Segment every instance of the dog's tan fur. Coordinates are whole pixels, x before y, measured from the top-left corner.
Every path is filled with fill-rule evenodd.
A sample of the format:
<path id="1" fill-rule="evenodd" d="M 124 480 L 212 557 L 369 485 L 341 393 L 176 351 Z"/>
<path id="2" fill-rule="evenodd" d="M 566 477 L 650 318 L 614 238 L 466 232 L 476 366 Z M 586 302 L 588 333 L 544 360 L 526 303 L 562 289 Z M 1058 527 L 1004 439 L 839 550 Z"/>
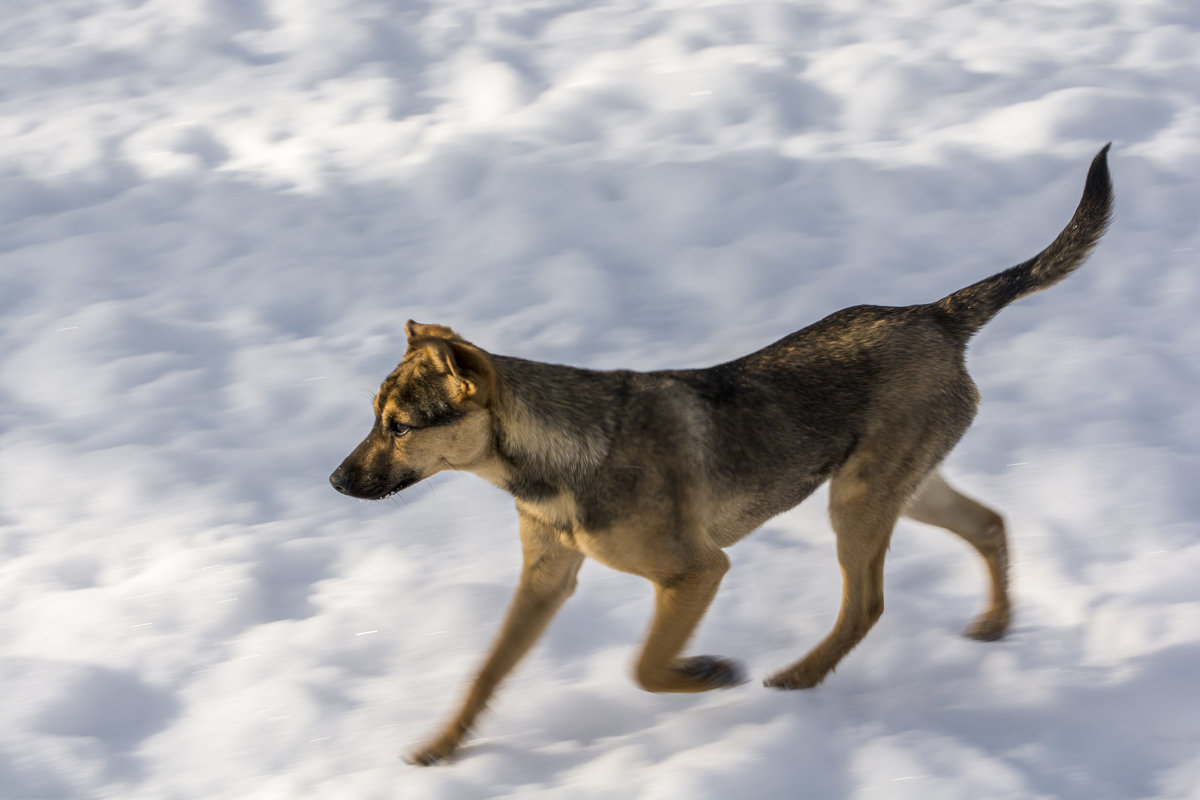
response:
<path id="1" fill-rule="evenodd" d="M 957 533 L 978 551 L 990 571 L 991 603 L 966 632 L 975 639 L 998 639 L 1009 625 L 1006 534 L 1001 516 L 952 489 L 935 470 L 972 421 L 979 397 L 963 363 L 967 339 L 1007 303 L 1051 285 L 1081 264 L 1107 227 L 1112 198 L 1104 148 L 1092 163 L 1082 201 L 1068 227 L 1037 257 L 929 304 L 897 308 L 863 306 L 842 310 L 753 354 L 709 369 L 645 373 L 593 371 L 488 354 L 444 326 L 407 323 L 408 351 L 374 398 L 375 425 L 330 478 L 336 489 L 351 496 L 379 499 L 444 469 L 469 470 L 514 494 L 525 566 L 498 639 L 457 714 L 440 734 L 410 757 L 418 765 L 446 760 L 456 751 L 499 682 L 525 654 L 573 589 L 584 557 L 651 580 L 656 590 L 654 618 L 636 665 L 637 682 L 654 692 L 700 692 L 741 682 L 740 669 L 730 659 L 680 655 L 730 566 L 725 549 L 830 480 L 830 510 L 844 586 L 840 612 L 831 633 L 803 658 L 766 680 L 774 688 L 816 687 L 868 631 L 883 611 L 883 564 L 893 526 L 901 514 Z"/>

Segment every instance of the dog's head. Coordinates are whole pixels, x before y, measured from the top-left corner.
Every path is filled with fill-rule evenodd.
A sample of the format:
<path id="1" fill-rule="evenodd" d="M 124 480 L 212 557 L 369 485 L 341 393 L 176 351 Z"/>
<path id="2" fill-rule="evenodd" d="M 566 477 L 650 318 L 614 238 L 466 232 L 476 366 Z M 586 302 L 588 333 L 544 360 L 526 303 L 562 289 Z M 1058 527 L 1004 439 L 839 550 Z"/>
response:
<path id="1" fill-rule="evenodd" d="M 418 324 L 410 320 L 406 325 L 409 346 L 402 361 L 383 382 L 374 400 L 375 422 L 369 434 L 331 475 L 330 482 L 337 491 L 357 498 L 382 499 L 440 471 L 478 467 L 492 452 L 492 432 L 489 405 L 495 390 L 496 375 L 487 354 L 462 339 L 446 326 Z"/>

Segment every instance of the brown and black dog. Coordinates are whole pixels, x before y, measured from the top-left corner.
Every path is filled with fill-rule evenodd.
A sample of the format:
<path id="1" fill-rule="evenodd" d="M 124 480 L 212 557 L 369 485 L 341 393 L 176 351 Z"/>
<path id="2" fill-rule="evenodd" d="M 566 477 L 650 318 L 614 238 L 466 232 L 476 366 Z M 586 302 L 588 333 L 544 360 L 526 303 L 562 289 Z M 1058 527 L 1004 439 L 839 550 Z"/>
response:
<path id="1" fill-rule="evenodd" d="M 374 427 L 329 479 L 338 491 L 357 498 L 382 499 L 444 469 L 471 471 L 515 496 L 524 560 L 520 581 L 497 640 L 457 714 L 435 739 L 409 757 L 418 765 L 447 760 L 457 749 L 499 682 L 529 649 L 573 589 L 584 556 L 652 581 L 656 594 L 655 615 L 636 665 L 636 680 L 653 692 L 701 692 L 743 681 L 736 661 L 681 654 L 730 565 L 725 549 L 830 480 L 830 512 L 844 585 L 840 612 L 832 631 L 805 657 L 764 681 L 767 686 L 791 689 L 815 687 L 865 635 L 883 611 L 883 564 L 893 526 L 900 515 L 949 529 L 975 547 L 991 572 L 991 603 L 966 632 L 983 641 L 1001 637 L 1009 624 L 1006 533 L 1000 515 L 951 489 L 936 469 L 967 429 L 976 413 L 979 395 L 964 365 L 967 340 L 1008 303 L 1058 282 L 1083 262 L 1108 226 L 1113 198 L 1104 147 L 1092 162 L 1081 202 L 1066 229 L 1038 256 L 927 305 L 849 307 L 745 357 L 709 368 L 651 372 L 597 371 L 489 354 L 442 326 L 407 323 L 408 351 L 374 397 Z"/>

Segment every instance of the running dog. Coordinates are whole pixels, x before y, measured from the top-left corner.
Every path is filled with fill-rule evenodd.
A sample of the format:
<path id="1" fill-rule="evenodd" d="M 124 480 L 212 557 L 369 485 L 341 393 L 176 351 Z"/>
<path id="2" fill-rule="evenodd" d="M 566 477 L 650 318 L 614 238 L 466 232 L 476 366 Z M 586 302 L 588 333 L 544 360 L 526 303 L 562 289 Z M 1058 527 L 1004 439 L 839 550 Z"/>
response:
<path id="1" fill-rule="evenodd" d="M 487 353 L 444 326 L 407 322 L 407 353 L 374 397 L 374 426 L 329 479 L 337 491 L 356 498 L 383 499 L 445 469 L 470 471 L 514 496 L 524 559 L 520 580 L 498 638 L 454 718 L 409 760 L 423 766 L 447 760 L 457 751 L 496 686 L 530 648 L 574 587 L 584 557 L 652 581 L 656 596 L 653 621 L 635 666 L 636 682 L 651 692 L 700 692 L 744 682 L 738 662 L 718 657 L 681 655 L 730 564 L 725 549 L 830 481 L 830 514 L 844 583 L 839 616 L 830 634 L 805 656 L 764 681 L 770 688 L 801 689 L 817 686 L 869 630 L 883 612 L 883 564 L 894 524 L 901 515 L 948 529 L 976 548 L 990 572 L 990 605 L 965 631 L 969 637 L 990 641 L 1003 635 L 1010 622 L 1005 526 L 1000 515 L 952 489 L 936 470 L 976 414 L 979 396 L 963 362 L 968 339 L 1006 305 L 1062 280 L 1085 260 L 1108 226 L 1113 198 L 1104 146 L 1092 162 L 1081 200 L 1068 226 L 1038 256 L 933 302 L 905 307 L 859 306 L 841 310 L 752 354 L 707 369 L 602 372 Z"/>

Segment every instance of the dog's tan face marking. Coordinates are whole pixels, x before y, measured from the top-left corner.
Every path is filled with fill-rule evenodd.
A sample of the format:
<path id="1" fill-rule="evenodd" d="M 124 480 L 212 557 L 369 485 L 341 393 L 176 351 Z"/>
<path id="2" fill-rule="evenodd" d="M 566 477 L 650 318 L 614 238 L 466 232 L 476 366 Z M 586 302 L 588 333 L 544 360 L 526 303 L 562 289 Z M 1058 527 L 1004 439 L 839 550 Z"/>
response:
<path id="1" fill-rule="evenodd" d="M 479 464 L 492 450 L 491 414 L 479 400 L 479 388 L 454 360 L 454 355 L 443 342 L 413 342 L 403 361 L 383 382 L 373 401 L 375 420 L 371 431 L 330 477 L 332 485 L 341 493 L 364 499 L 382 499 L 445 469 L 469 469 Z"/>

